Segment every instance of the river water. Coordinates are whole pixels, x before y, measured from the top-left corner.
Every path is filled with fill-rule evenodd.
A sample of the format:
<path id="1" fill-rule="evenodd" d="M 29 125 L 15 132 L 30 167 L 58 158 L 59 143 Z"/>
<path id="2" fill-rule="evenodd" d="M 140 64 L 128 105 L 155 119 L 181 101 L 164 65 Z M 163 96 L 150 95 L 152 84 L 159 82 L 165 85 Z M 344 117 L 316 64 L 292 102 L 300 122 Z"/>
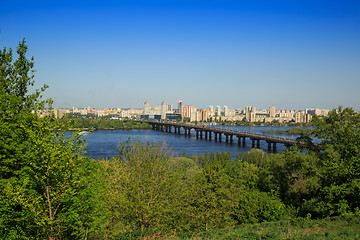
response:
<path id="1" fill-rule="evenodd" d="M 211 141 L 203 139 L 197 138 L 196 137 L 195 131 L 191 130 L 191 136 L 185 136 L 182 131 L 181 134 L 170 133 L 158 131 L 140 129 L 142 130 L 97 130 L 82 136 L 87 142 L 86 155 L 93 159 L 108 158 L 118 155 L 118 146 L 120 142 L 126 142 L 129 138 L 132 140 L 138 140 L 142 143 L 148 143 L 152 144 L 161 142 L 165 144 L 169 153 L 175 156 L 179 156 L 185 152 L 187 156 L 204 154 L 206 152 L 229 151 L 232 157 L 234 158 L 238 152 L 247 152 L 251 150 L 251 140 L 247 138 L 245 146 L 241 145 L 238 145 L 236 136 L 233 143 L 227 143 L 224 141 L 225 137 L 222 138 L 222 142 L 216 141 L 213 138 Z M 267 130 L 286 130 L 292 127 L 266 126 L 221 126 L 213 126 L 213 127 L 252 133 L 263 134 L 262 131 Z M 270 136 L 291 138 L 295 140 L 298 135 L 272 134 L 264 134 Z M 267 143 L 263 141 L 260 141 L 260 147 L 263 151 L 268 152 Z M 284 148 L 283 144 L 277 144 L 277 153 L 282 152 Z"/>

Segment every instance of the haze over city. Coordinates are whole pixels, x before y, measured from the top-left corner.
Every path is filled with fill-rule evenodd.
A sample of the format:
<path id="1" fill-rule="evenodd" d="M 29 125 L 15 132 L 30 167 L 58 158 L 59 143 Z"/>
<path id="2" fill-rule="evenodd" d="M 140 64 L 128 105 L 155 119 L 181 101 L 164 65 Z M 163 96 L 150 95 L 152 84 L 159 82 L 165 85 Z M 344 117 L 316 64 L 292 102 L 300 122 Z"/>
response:
<path id="1" fill-rule="evenodd" d="M 184 103 L 206 109 L 210 105 L 226 105 L 234 109 L 255 106 L 260 109 L 275 106 L 279 109 L 302 109 L 309 108 L 332 109 L 340 105 L 360 111 L 360 3 L 356 1 L 257 1 L 201 0 L 144 1 L 135 0 L 109 1 L 12 1 L 6 0 L 1 2 L 0 13 L 0 47 L 15 48 L 25 36 L 29 49 L 29 56 L 35 56 L 35 80 L 37 89 L 45 83 L 51 87 L 43 94 L 54 99 L 54 106 L 59 108 L 78 107 L 109 107 L 142 108 L 144 99 L 157 106 L 164 98 L 168 104 L 175 104 L 181 99 Z"/>

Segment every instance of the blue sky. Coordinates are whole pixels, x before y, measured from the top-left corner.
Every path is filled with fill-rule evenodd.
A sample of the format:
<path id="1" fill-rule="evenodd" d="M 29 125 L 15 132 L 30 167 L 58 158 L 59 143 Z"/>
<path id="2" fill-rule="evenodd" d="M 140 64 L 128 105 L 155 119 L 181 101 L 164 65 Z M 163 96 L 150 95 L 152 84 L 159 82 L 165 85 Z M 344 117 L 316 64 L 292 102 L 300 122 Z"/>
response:
<path id="1" fill-rule="evenodd" d="M 37 87 L 47 83 L 50 87 L 44 95 L 53 99 L 55 107 L 142 107 L 144 100 L 149 100 L 151 106 L 160 105 L 162 100 L 175 105 L 180 98 L 186 105 L 193 105 L 199 108 L 206 108 L 210 105 L 226 105 L 236 109 L 251 105 L 261 109 L 274 105 L 280 109 L 291 109 L 320 108 L 331 109 L 340 105 L 360 110 L 360 1 L 335 0 L 286 0 L 282 1 L 258 0 L 237 1 L 223 0 L 141 0 L 98 1 L 94 0 L 80 1 L 32 1 L 2 0 L 0 10 L 0 47 L 16 48 L 17 44 L 25 37 L 29 48 L 29 56 L 35 56 L 36 81 Z"/>

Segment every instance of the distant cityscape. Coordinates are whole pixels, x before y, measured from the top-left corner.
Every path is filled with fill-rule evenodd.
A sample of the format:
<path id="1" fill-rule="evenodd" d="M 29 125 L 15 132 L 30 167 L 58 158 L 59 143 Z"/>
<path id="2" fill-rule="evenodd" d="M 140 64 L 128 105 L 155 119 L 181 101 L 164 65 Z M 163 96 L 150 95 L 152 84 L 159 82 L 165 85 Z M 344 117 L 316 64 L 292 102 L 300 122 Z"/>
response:
<path id="1" fill-rule="evenodd" d="M 327 116 L 330 110 L 326 109 L 309 108 L 304 110 L 277 109 L 275 106 L 271 106 L 267 109 L 257 109 L 253 106 L 247 106 L 243 109 L 229 109 L 226 105 L 222 107 L 218 105 L 215 107 L 210 105 L 208 109 L 199 109 L 192 105 L 184 105 L 183 101 L 179 100 L 176 109 L 173 105 L 169 105 L 163 100 L 159 106 L 150 107 L 149 101 L 145 100 L 144 103 L 144 107 L 140 109 L 128 108 L 93 108 L 89 107 L 81 108 L 74 107 L 70 109 L 59 108 L 54 110 L 56 117 L 60 118 L 65 114 L 72 114 L 82 116 L 94 116 L 101 117 L 108 116 L 112 119 L 149 119 L 174 121 L 179 120 L 185 120 L 192 122 L 226 121 L 237 121 L 260 122 L 268 123 L 270 122 L 289 123 L 287 122 L 303 123 L 310 122 L 313 115 L 323 116 Z"/>

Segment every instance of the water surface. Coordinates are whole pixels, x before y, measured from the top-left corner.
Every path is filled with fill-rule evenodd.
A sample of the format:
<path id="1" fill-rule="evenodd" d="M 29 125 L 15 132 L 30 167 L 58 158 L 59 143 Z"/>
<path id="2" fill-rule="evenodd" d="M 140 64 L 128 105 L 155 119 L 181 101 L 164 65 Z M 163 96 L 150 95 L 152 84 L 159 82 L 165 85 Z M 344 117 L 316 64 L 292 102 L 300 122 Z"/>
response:
<path id="1" fill-rule="evenodd" d="M 247 152 L 251 150 L 251 140 L 247 138 L 245 146 L 241 145 L 238 145 L 236 136 L 233 143 L 228 143 L 224 142 L 225 136 L 222 137 L 222 142 L 216 141 L 213 138 L 211 141 L 203 139 L 196 139 L 195 131 L 191 130 L 191 136 L 185 136 L 182 130 L 180 136 L 179 134 L 156 131 L 149 129 L 145 130 L 141 129 L 142 130 L 97 130 L 83 136 L 87 141 L 86 155 L 94 159 L 107 158 L 118 155 L 118 143 L 127 141 L 129 138 L 133 140 L 138 140 L 142 143 L 150 143 L 152 144 L 161 142 L 165 144 L 169 152 L 175 156 L 179 156 L 185 152 L 188 156 L 204 154 L 207 150 L 209 152 L 224 151 L 229 151 L 234 158 L 238 152 Z M 214 127 L 238 131 L 261 134 L 265 130 L 286 130 L 292 127 L 255 126 L 251 127 L 247 126 L 220 126 L 222 125 Z M 298 135 L 272 134 L 265 134 L 268 135 L 278 137 L 285 137 L 295 140 Z M 266 152 L 268 152 L 268 144 L 264 141 L 260 141 L 260 148 Z M 284 148 L 283 144 L 277 144 L 276 152 L 282 152 Z"/>

